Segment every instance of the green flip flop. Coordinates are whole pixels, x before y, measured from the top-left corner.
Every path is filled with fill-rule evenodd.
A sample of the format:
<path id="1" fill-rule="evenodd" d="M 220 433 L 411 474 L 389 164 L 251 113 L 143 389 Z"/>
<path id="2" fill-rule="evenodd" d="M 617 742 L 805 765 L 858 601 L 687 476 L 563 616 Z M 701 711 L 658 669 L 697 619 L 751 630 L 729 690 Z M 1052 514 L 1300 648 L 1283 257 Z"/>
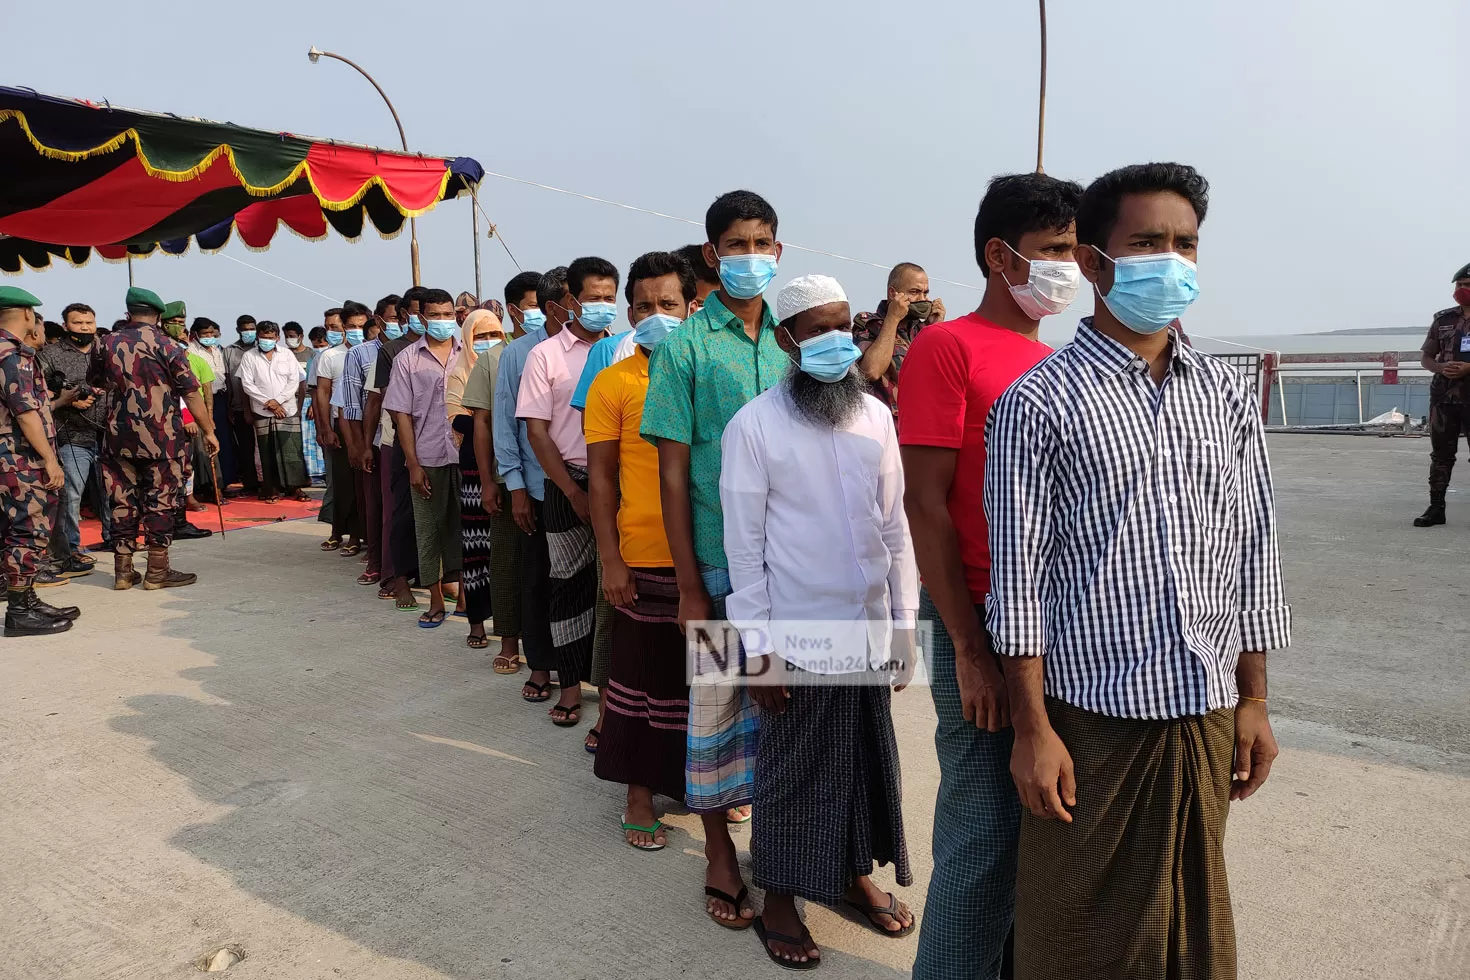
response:
<path id="1" fill-rule="evenodd" d="M 620 828 L 625 832 L 631 830 L 656 835 L 664 826 L 661 820 L 656 819 L 652 827 L 636 825 L 626 821 L 626 814 L 623 814 L 623 821 Z M 630 847 L 644 851 L 657 851 L 666 848 L 666 843 L 655 843 L 648 845 L 641 845 L 628 841 Z"/>

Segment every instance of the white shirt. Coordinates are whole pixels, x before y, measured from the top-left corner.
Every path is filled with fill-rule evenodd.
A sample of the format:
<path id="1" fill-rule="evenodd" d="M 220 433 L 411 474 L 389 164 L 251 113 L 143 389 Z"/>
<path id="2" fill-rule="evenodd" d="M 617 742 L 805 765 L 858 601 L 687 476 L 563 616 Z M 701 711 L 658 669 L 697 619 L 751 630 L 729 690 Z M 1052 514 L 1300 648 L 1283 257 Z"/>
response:
<path id="1" fill-rule="evenodd" d="M 297 414 L 297 387 L 305 378 L 304 366 L 287 350 L 277 348 L 270 357 L 254 348 L 244 353 L 238 369 L 242 386 L 253 413 L 259 417 L 273 414 L 265 406 L 267 402 L 273 400 L 279 403 L 289 417 Z"/>
<path id="2" fill-rule="evenodd" d="M 334 391 L 340 381 L 347 353 L 350 348 L 344 343 L 333 347 L 327 348 L 321 351 L 317 358 L 316 376 L 318 380 L 327 379 L 332 380 Z M 330 418 L 335 419 L 341 415 L 341 411 L 338 407 L 329 405 L 328 414 Z"/>
<path id="3" fill-rule="evenodd" d="M 218 345 L 211 347 L 192 341 L 188 345 L 188 350 L 207 362 L 215 373 L 215 379 L 211 384 L 211 394 L 217 393 L 225 389 L 228 383 L 224 354 Z"/>
<path id="4" fill-rule="evenodd" d="M 746 631 L 748 655 L 774 654 L 804 670 L 826 674 L 853 673 L 888 662 L 893 628 L 914 626 L 919 602 L 918 574 L 903 504 L 904 482 L 897 437 L 890 409 L 868 394 L 853 420 L 838 430 L 813 425 L 798 415 L 784 382 L 748 402 L 733 418 L 722 434 L 721 501 L 724 513 L 724 544 L 733 591 L 726 603 L 728 621 Z M 807 628 L 785 628 L 781 623 L 807 623 Z"/>

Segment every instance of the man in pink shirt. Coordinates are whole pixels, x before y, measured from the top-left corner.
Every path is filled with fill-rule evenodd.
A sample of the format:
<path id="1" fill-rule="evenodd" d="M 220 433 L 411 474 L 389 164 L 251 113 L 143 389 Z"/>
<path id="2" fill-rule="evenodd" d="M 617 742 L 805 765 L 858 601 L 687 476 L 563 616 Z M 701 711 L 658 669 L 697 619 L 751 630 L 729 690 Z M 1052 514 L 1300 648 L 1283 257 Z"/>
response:
<path id="1" fill-rule="evenodd" d="M 581 682 L 590 680 L 594 614 L 597 587 L 595 535 L 591 526 L 587 492 L 587 453 L 580 412 L 571 407 L 571 399 L 592 346 L 616 319 L 619 274 L 615 266 L 603 258 L 583 257 L 568 266 L 566 308 L 547 312 L 569 317 L 565 329 L 534 347 L 527 358 L 517 401 L 517 417 L 526 421 L 532 448 L 546 476 L 543 514 L 551 561 L 549 601 L 552 639 L 558 666 L 560 697 L 549 713 L 555 725 L 569 728 L 580 723 Z"/>
<path id="2" fill-rule="evenodd" d="M 418 557 L 419 580 L 429 588 L 431 605 L 418 621 L 421 628 L 437 628 L 446 618 L 443 583 L 459 581 L 462 565 L 459 450 L 454 441 L 446 404 L 447 379 L 463 345 L 451 295 L 442 289 L 428 289 L 419 298 L 420 315 L 426 327 L 423 335 L 394 358 L 382 406 L 393 418 L 396 436 L 406 461 L 412 500 Z"/>

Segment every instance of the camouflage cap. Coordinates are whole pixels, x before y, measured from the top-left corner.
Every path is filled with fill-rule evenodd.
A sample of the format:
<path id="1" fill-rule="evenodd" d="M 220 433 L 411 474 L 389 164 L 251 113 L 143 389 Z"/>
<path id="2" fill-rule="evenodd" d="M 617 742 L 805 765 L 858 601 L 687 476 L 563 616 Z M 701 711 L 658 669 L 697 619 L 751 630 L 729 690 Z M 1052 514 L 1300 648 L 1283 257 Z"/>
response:
<path id="1" fill-rule="evenodd" d="M 162 314 L 167 307 L 155 292 L 144 288 L 135 286 L 128 289 L 125 299 L 125 307 L 144 306 L 150 307 Z"/>
<path id="2" fill-rule="evenodd" d="M 174 301 L 167 304 L 163 310 L 161 319 L 168 320 L 186 317 L 186 306 L 184 301 Z"/>
<path id="3" fill-rule="evenodd" d="M 1470 263 L 1467 263 L 1465 266 L 1461 267 L 1457 273 L 1452 277 L 1452 281 L 1458 281 L 1464 279 L 1470 279 Z"/>
<path id="4" fill-rule="evenodd" d="M 32 308 L 42 305 L 41 301 L 32 294 L 25 290 L 18 287 L 4 286 L 0 288 L 0 309 L 17 308 Z"/>

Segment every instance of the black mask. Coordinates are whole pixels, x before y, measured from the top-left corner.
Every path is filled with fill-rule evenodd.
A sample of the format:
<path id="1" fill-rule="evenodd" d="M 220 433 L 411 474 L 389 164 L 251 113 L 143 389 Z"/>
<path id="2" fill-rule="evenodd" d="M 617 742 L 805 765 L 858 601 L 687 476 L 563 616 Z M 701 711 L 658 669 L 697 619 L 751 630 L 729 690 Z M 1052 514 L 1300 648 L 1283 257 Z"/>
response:
<path id="1" fill-rule="evenodd" d="M 85 347 L 91 344 L 95 339 L 95 334 L 85 333 L 79 333 L 67 331 L 67 337 L 73 344 L 79 347 Z"/>

